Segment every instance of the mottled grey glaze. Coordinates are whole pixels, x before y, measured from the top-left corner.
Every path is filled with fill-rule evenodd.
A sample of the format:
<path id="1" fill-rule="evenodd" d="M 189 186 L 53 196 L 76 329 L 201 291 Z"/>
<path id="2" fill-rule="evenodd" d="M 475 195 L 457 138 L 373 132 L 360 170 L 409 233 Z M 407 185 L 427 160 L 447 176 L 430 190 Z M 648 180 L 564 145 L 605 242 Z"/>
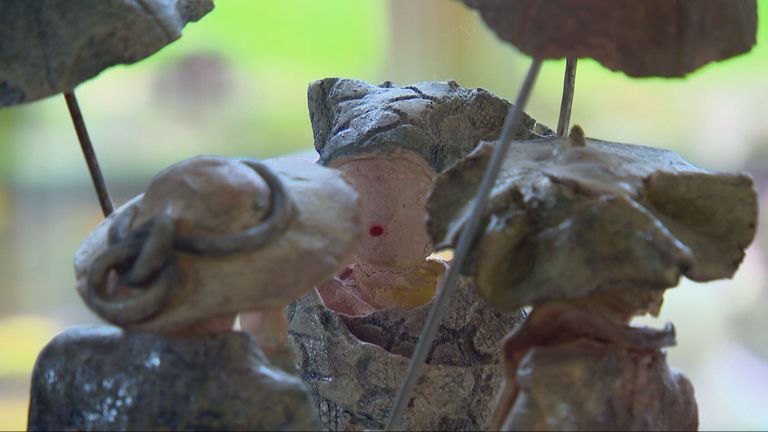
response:
<path id="1" fill-rule="evenodd" d="M 382 429 L 385 421 L 428 313 L 432 302 L 408 311 L 379 310 L 363 316 L 353 317 L 336 313 L 325 306 L 316 292 L 311 292 L 288 307 L 289 336 L 297 356 L 297 372 L 309 386 L 319 410 L 323 427 L 327 430 L 349 430 Z M 501 339 L 524 320 L 524 312 L 505 315 L 494 312 L 477 296 L 467 279 L 462 279 L 456 294 L 449 305 L 445 320 L 441 325 L 416 389 L 416 394 L 405 416 L 404 428 L 410 430 L 475 430 L 484 428 L 503 373 L 500 358 Z"/>
<path id="2" fill-rule="evenodd" d="M 180 37 L 183 27 L 189 22 L 198 20 L 214 7 L 211 0 L 3 0 L 0 16 L 0 106 L 8 106 L 31 101 L 72 89 L 80 83 L 95 76 L 108 67 L 118 64 L 130 64 L 149 56 Z"/>
<path id="3" fill-rule="evenodd" d="M 113 327 L 78 327 L 68 329 L 51 341 L 38 357 L 33 374 L 28 430 L 305 430 L 318 428 L 315 411 L 304 386 L 300 380 L 277 369 L 268 362 L 252 336 L 242 333 L 230 332 L 196 338 L 175 338 L 147 333 L 127 333 Z"/>
<path id="4" fill-rule="evenodd" d="M 320 164 L 327 165 L 337 158 L 365 154 L 390 154 L 397 150 L 412 151 L 425 159 L 435 172 L 440 172 L 462 158 L 482 140 L 493 140 L 499 137 L 502 125 L 511 104 L 483 89 L 469 89 L 460 87 L 456 82 L 425 82 L 399 88 L 388 82 L 378 86 L 357 80 L 334 78 L 328 78 L 311 84 L 308 91 L 310 117 L 314 133 L 315 146 L 320 156 Z M 553 134 L 550 130 L 523 113 L 523 122 L 513 133 L 513 139 L 528 139 Z"/>

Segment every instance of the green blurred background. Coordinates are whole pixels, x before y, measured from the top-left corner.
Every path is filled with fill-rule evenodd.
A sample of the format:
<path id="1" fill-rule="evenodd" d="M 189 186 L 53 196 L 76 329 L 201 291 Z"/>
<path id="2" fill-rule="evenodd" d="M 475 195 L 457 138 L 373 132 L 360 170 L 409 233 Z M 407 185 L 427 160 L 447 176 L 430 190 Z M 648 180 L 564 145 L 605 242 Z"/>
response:
<path id="1" fill-rule="evenodd" d="M 400 84 L 453 79 L 466 87 L 481 87 L 512 100 L 530 60 L 496 39 L 473 13 L 454 0 L 217 0 L 216 9 L 201 21 L 188 26 L 183 37 L 149 59 L 132 66 L 111 68 L 76 90 L 110 189 L 118 205 L 144 189 L 152 176 L 167 165 L 198 154 L 263 157 L 299 152 L 312 159 L 312 133 L 307 113 L 306 88 L 310 81 L 331 76 L 356 78 L 376 83 L 390 80 Z M 61 95 L 33 103 L 0 111 L 0 274 L 4 278 L 0 306 L 0 429 L 25 429 L 29 377 L 36 355 L 47 341 L 66 326 L 98 322 L 75 295 L 72 256 L 79 243 L 102 217 Z M 768 14 L 761 17 L 758 44 L 749 54 L 706 67 L 684 79 L 630 79 L 587 60 L 579 62 L 572 124 L 580 124 L 590 137 L 673 149 L 700 167 L 723 170 L 745 170 L 753 174 L 764 203 L 768 192 Z M 659 327 L 665 319 L 675 321 L 679 345 L 668 352 L 671 365 L 687 372 L 696 387 L 702 429 L 768 429 L 768 234 L 762 229 L 734 280 L 704 284 L 684 283 L 668 292 L 661 320 L 639 320 Z M 564 62 L 546 61 L 527 110 L 537 121 L 556 126 Z M 768 0 L 758 0 L 760 11 L 768 10 Z"/>

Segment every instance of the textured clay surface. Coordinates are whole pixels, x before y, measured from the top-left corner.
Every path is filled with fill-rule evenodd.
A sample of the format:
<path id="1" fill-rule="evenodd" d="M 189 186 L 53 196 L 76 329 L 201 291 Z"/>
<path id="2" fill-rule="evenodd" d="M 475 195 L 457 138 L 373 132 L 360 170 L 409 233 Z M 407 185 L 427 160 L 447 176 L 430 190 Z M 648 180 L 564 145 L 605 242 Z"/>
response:
<path id="1" fill-rule="evenodd" d="M 390 82 L 379 85 L 349 79 L 330 78 L 311 83 L 308 92 L 310 116 L 314 133 L 315 147 L 320 155 L 320 163 L 327 166 L 340 157 L 371 155 L 386 155 L 396 151 L 409 151 L 421 156 L 434 171 L 439 173 L 466 155 L 482 140 L 495 140 L 500 135 L 502 124 L 511 104 L 483 89 L 462 88 L 455 82 L 425 82 L 399 88 Z M 522 124 L 512 133 L 513 139 L 527 139 L 552 134 L 553 132 L 524 113 Z"/>
<path id="2" fill-rule="evenodd" d="M 230 332 L 198 338 L 172 338 L 154 334 L 125 332 L 113 327 L 75 327 L 65 331 L 48 344 L 39 356 L 33 373 L 28 430 L 310 430 L 319 428 L 314 408 L 303 383 L 293 375 L 288 375 L 268 363 L 252 336 L 242 333 Z"/>
<path id="3" fill-rule="evenodd" d="M 513 44 L 527 55 L 542 59 L 572 57 L 586 57 L 593 58 L 609 69 L 622 71 L 631 76 L 653 76 L 680 77 L 706 64 L 748 52 L 756 41 L 757 17 L 756 0 L 651 0 L 620 2 L 597 0 L 463 0 L 467 5 L 478 10 L 486 24 L 502 39 Z"/>
<path id="4" fill-rule="evenodd" d="M 382 429 L 427 315 L 432 302 L 417 308 L 404 311 L 380 310 L 361 316 L 344 315 L 327 308 L 314 290 L 288 307 L 289 336 L 297 356 L 297 372 L 309 387 L 319 411 L 324 430 L 341 430 Z M 492 311 L 476 294 L 467 279 L 462 279 L 459 288 L 450 304 L 416 388 L 414 397 L 405 415 L 404 428 L 410 430 L 478 430 L 485 426 L 503 374 L 500 355 L 502 337 L 521 323 L 525 316 L 522 312 L 506 315 Z"/>

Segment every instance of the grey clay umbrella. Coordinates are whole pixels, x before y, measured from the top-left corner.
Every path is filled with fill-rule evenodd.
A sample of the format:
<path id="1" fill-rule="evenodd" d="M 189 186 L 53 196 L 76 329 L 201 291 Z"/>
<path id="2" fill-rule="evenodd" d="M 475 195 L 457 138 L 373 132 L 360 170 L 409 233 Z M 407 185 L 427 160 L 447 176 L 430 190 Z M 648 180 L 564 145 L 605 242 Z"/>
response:
<path id="1" fill-rule="evenodd" d="M 147 57 L 180 37 L 182 29 L 188 22 L 197 21 L 213 8 L 212 0 L 3 0 L 0 4 L 0 108 L 33 101 L 59 93 L 64 93 L 105 217 L 113 208 L 90 141 L 74 92 L 75 87 L 113 65 L 134 63 Z"/>

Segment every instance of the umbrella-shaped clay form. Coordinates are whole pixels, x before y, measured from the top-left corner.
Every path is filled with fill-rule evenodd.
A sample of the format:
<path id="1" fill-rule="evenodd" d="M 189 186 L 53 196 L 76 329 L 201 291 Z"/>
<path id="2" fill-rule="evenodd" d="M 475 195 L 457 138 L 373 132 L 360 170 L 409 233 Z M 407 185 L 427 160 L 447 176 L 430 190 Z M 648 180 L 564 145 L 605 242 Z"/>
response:
<path id="1" fill-rule="evenodd" d="M 0 76 L 0 108 L 33 101 L 63 92 L 104 216 L 111 214 L 114 208 L 74 92 L 75 87 L 113 65 L 134 63 L 151 55 L 180 37 L 182 29 L 188 22 L 197 21 L 213 9 L 213 0 L 4 0 L 0 14 Z"/>
<path id="2" fill-rule="evenodd" d="M 433 82 L 401 87 L 388 83 L 379 86 L 349 79 L 327 79 L 313 83 L 309 89 L 309 109 L 321 164 L 338 169 L 360 193 L 363 238 L 348 266 L 334 278 L 289 307 L 290 338 L 297 352 L 297 372 L 309 385 L 319 407 L 324 428 L 332 430 L 354 430 L 382 428 L 426 318 L 439 281 L 446 269 L 446 262 L 429 256 L 433 250 L 425 228 L 425 201 L 436 175 L 471 151 L 482 140 L 497 139 L 510 104 L 482 89 L 465 89 L 452 82 Z M 470 278 L 463 278 L 431 349 L 425 374 L 419 385 L 419 392 L 405 416 L 405 428 L 417 430 L 459 430 L 484 428 L 492 400 L 503 373 L 500 364 L 500 337 L 518 325 L 524 315 L 516 309 L 507 314 L 494 313 L 476 294 Z M 524 123 L 514 131 L 519 140 L 552 133 L 526 115 Z"/>
<path id="3" fill-rule="evenodd" d="M 253 335 L 231 331 L 237 312 L 263 309 L 270 310 L 284 306 L 340 271 L 354 250 L 360 238 L 358 194 L 336 171 L 299 159 L 283 158 L 260 161 L 203 156 L 176 163 L 155 176 L 145 193 L 128 202 L 98 226 L 82 244 L 75 257 L 78 291 L 88 306 L 102 318 L 125 329 L 74 329 L 55 339 L 42 353 L 35 368 L 30 424 L 43 428 L 110 429 L 301 429 L 317 427 L 315 410 L 301 380 L 269 364 Z M 74 413 L 101 413 L 91 417 Z"/>
<path id="4" fill-rule="evenodd" d="M 495 186 L 471 258 L 462 270 L 474 278 L 479 294 L 499 310 L 513 310 L 524 305 L 534 306 L 528 321 L 505 340 L 504 348 L 507 378 L 491 427 L 504 430 L 561 429 L 696 429 L 697 411 L 691 384 L 683 375 L 669 370 L 661 348 L 675 344 L 674 330 L 670 324 L 662 331 L 628 325 L 634 315 L 658 312 L 665 289 L 677 285 L 680 275 L 700 282 L 733 276 L 755 232 L 757 201 L 751 178 L 747 175 L 719 173 L 697 168 L 670 151 L 585 138 L 577 125 L 569 137 L 513 142 Z M 451 246 L 487 163 L 490 146 L 483 146 L 438 178 L 428 202 L 430 237 L 441 247 Z"/>
<path id="5" fill-rule="evenodd" d="M 647 0 L 636 2 L 607 2 L 603 0 L 515 0 L 463 0 L 467 5 L 478 10 L 487 25 L 502 39 L 513 44 L 524 53 L 538 59 L 590 57 L 609 69 L 622 71 L 631 76 L 655 76 L 676 77 L 685 75 L 710 62 L 717 61 L 748 52 L 756 41 L 757 17 L 755 0 Z"/>
<path id="6" fill-rule="evenodd" d="M 118 64 L 128 64 L 144 59 L 181 36 L 181 32 L 186 23 L 198 20 L 213 8 L 213 0 L 4 0 L 0 17 L 0 66 L 0 106 L 7 106 L 36 100 L 62 92 L 69 92 L 82 82 L 92 78 L 108 67 Z"/>

